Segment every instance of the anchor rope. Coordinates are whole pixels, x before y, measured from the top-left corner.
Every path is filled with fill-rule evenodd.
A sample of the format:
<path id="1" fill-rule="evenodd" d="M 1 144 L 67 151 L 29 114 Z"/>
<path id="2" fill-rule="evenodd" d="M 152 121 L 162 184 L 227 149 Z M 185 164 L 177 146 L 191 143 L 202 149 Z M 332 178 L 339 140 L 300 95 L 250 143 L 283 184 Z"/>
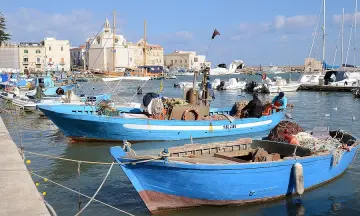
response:
<path id="1" fill-rule="evenodd" d="M 47 181 L 52 183 L 63 188 L 80 195 L 89 199 L 91 199 L 91 197 L 86 195 L 82 193 L 78 193 L 78 192 L 72 189 L 61 184 L 51 180 L 47 178 Z M 95 201 L 111 208 L 128 215 L 133 216 L 135 216 L 134 215 L 125 211 L 115 207 L 109 204 L 103 202 L 94 198 L 93 201 Z M 44 178 L 46 177 L 37 174 L 31 171 L 29 171 L 29 173 L 40 178 L 46 179 Z"/>
<path id="2" fill-rule="evenodd" d="M 91 203 L 94 199 L 103 186 L 111 171 L 114 164 L 114 162 L 113 162 L 110 167 L 105 177 L 99 187 L 95 193 L 84 207 L 76 214 L 75 215 L 75 216 L 79 216 Z"/>

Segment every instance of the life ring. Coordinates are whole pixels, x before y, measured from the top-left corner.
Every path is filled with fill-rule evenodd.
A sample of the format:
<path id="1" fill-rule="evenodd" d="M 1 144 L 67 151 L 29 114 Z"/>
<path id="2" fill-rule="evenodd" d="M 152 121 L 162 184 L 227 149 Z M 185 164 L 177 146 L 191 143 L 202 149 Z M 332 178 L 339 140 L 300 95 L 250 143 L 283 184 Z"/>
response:
<path id="1" fill-rule="evenodd" d="M 64 88 L 63 90 L 60 86 L 56 91 L 56 94 L 59 95 L 64 95 L 65 91 L 64 93 Z"/>
<path id="2" fill-rule="evenodd" d="M 265 80 L 267 76 L 265 72 L 263 73 L 262 74 L 262 80 Z"/>
<path id="3" fill-rule="evenodd" d="M 198 120 L 199 119 L 199 115 L 198 110 L 192 109 L 189 109 L 185 110 L 182 116 L 182 120 L 187 120 L 186 117 L 186 115 L 190 112 L 194 114 L 195 116 L 195 120 Z"/>

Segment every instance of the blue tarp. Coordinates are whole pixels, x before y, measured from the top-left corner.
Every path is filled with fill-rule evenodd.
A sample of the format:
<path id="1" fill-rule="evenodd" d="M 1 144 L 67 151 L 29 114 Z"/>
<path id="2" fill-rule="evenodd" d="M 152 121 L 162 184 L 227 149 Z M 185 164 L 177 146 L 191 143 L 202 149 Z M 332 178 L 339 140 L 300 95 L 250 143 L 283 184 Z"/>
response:
<path id="1" fill-rule="evenodd" d="M 8 81 L 8 77 L 9 79 L 8 74 L 2 74 L 0 75 L 1 77 L 1 82 L 5 82 Z"/>
<path id="2" fill-rule="evenodd" d="M 323 67 L 325 70 L 328 69 L 337 69 L 341 67 L 337 65 L 329 65 L 325 63 L 327 62 L 323 62 Z"/>

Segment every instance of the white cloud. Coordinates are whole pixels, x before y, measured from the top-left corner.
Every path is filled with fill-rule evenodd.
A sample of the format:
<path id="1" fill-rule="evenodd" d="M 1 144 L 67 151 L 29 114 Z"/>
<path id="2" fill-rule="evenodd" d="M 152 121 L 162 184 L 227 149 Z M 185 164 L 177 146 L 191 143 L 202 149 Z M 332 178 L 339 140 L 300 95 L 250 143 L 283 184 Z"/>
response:
<path id="1" fill-rule="evenodd" d="M 251 23 L 246 22 L 240 23 L 237 34 L 231 37 L 232 40 L 239 40 L 245 38 L 250 38 L 259 35 L 265 34 L 271 32 L 285 32 L 286 34 L 290 34 L 294 33 L 299 32 L 303 29 L 311 27 L 315 25 L 318 17 L 311 15 L 299 15 L 290 17 L 286 17 L 282 15 L 279 15 L 274 17 L 272 21 L 267 22 Z"/>
<path id="2" fill-rule="evenodd" d="M 353 23 L 354 17 L 354 13 L 347 13 L 345 14 L 344 15 L 344 23 L 351 24 Z M 340 24 L 342 20 L 342 14 L 335 14 L 337 15 L 333 15 L 333 20 L 335 24 Z M 357 12 L 356 15 L 356 19 L 358 24 L 360 21 L 360 12 Z"/>
<path id="3" fill-rule="evenodd" d="M 188 42 L 193 40 L 194 38 L 193 34 L 191 32 L 187 31 L 178 31 L 178 32 L 167 34 L 160 37 L 165 40 L 166 43 L 173 44 L 181 44 L 188 43 Z"/>
<path id="4" fill-rule="evenodd" d="M 21 8 L 12 13 L 5 13 L 8 23 L 8 29 L 12 36 L 12 41 L 32 41 L 36 42 L 48 37 L 55 37 L 59 39 L 69 40 L 72 45 L 78 45 L 84 43 L 87 37 L 92 36 L 92 34 L 97 33 L 104 22 L 106 17 L 95 19 L 92 12 L 82 9 L 78 10 L 74 10 L 68 13 L 47 13 L 31 8 Z M 123 21 L 117 19 L 117 29 L 118 33 Z"/>

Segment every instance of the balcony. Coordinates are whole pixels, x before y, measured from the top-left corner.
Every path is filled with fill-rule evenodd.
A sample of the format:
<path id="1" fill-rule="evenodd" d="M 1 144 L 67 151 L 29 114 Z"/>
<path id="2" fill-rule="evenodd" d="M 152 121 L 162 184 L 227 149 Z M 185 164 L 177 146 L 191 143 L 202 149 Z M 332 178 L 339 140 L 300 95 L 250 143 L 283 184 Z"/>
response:
<path id="1" fill-rule="evenodd" d="M 29 65 L 29 62 L 23 62 L 23 65 Z"/>
<path id="2" fill-rule="evenodd" d="M 62 65 L 65 65 L 65 62 L 63 61 L 58 64 Z"/>

